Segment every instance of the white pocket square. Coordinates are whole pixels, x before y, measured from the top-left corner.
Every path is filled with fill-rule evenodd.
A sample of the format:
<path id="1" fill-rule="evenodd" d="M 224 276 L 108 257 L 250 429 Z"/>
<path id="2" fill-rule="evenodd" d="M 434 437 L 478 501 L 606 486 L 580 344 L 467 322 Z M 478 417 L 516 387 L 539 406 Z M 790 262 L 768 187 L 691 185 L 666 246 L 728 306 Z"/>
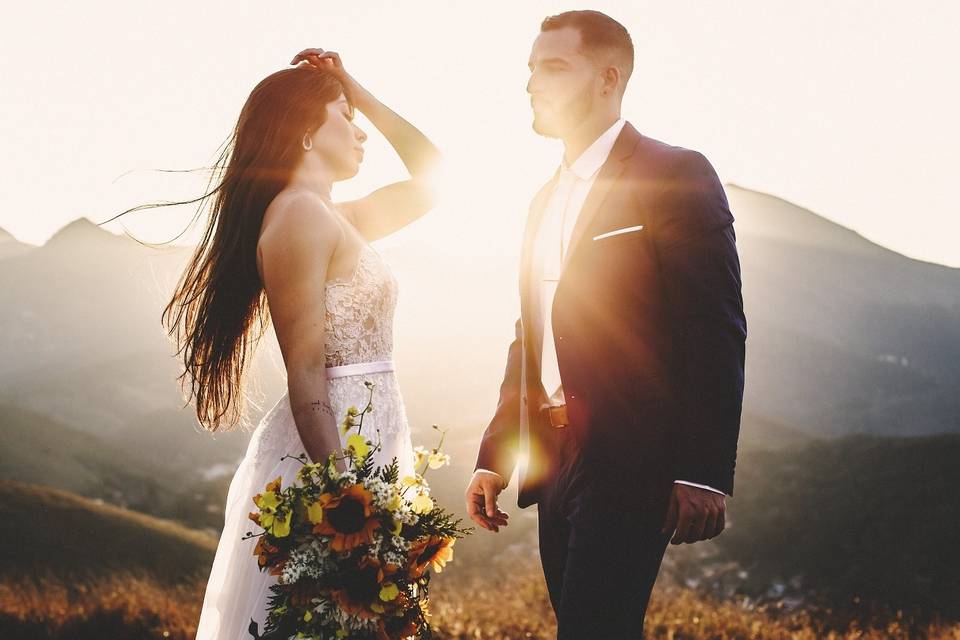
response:
<path id="1" fill-rule="evenodd" d="M 605 238 L 626 233 L 632 232 L 639 231 L 643 229 L 643 225 L 636 225 L 638 226 L 633 226 L 614 230 L 594 236 L 592 239 L 595 241 Z"/>

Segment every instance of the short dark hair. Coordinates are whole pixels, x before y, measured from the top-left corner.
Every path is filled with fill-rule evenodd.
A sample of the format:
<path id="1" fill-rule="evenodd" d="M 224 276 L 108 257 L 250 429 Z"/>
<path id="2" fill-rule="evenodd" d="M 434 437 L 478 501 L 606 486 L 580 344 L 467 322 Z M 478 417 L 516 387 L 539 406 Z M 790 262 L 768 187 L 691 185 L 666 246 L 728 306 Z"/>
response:
<path id="1" fill-rule="evenodd" d="M 541 25 L 541 32 L 571 27 L 575 28 L 580 32 L 582 44 L 586 54 L 591 55 L 606 53 L 612 53 L 618 64 L 625 84 L 632 74 L 634 63 L 634 49 L 632 40 L 626 28 L 620 23 L 604 13 L 593 10 L 576 10 L 565 12 L 545 18 Z"/>

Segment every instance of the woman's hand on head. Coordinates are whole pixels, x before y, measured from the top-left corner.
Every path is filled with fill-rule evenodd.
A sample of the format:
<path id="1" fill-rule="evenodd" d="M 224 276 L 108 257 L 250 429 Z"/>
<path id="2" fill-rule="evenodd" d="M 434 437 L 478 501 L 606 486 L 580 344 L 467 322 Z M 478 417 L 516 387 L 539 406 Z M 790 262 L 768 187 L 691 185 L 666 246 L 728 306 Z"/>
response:
<path id="1" fill-rule="evenodd" d="M 342 61 L 338 53 L 331 51 L 326 51 L 320 48 L 309 48 L 303 50 L 294 57 L 290 64 L 295 65 L 301 62 L 306 62 L 311 65 L 316 67 L 333 73 L 342 79 L 348 79 L 352 80 L 344 68 Z"/>
<path id="2" fill-rule="evenodd" d="M 333 73 L 353 96 L 355 100 L 361 100 L 361 88 L 359 84 L 345 69 L 338 52 L 326 51 L 320 48 L 309 48 L 303 50 L 294 57 L 290 64 L 305 63 L 320 69 Z"/>

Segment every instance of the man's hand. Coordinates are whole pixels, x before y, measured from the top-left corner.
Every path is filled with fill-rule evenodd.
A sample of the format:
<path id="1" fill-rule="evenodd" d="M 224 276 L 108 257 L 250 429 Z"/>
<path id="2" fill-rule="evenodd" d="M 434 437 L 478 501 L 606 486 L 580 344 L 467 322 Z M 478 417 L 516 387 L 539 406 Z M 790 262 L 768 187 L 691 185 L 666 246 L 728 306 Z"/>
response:
<path id="1" fill-rule="evenodd" d="M 507 526 L 509 515 L 498 508 L 497 503 L 497 497 L 507 484 L 498 473 L 490 471 L 479 469 L 472 476 L 465 495 L 467 513 L 475 522 L 486 529 L 497 532 L 500 526 Z"/>
<path id="2" fill-rule="evenodd" d="M 670 499 L 670 503 L 662 533 L 675 532 L 670 544 L 692 543 L 712 538 L 720 534 L 725 526 L 725 495 L 709 490 L 681 483 L 674 483 Z"/>

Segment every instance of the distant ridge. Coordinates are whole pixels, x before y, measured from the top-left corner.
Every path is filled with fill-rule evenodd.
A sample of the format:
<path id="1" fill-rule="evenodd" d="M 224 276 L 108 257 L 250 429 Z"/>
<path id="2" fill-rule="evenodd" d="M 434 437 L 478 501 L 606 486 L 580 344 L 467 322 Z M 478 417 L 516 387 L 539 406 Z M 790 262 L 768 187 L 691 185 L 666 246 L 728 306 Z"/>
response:
<path id="1" fill-rule="evenodd" d="M 8 258 L 21 255 L 29 252 L 36 248 L 35 246 L 21 242 L 7 230 L 0 228 L 0 259 Z"/>
<path id="2" fill-rule="evenodd" d="M 780 240 L 797 244 L 813 246 L 823 250 L 832 250 L 872 257 L 894 256 L 922 264 L 958 272 L 960 269 L 938 263 L 910 257 L 872 241 L 857 232 L 811 210 L 772 194 L 742 186 L 735 183 L 725 184 L 738 232 Z"/>
<path id="3" fill-rule="evenodd" d="M 871 255 L 893 254 L 897 252 L 872 242 L 853 230 L 810 210 L 777 196 L 730 183 L 725 186 L 730 197 L 737 230 L 741 232 L 789 241 L 797 244 L 814 245 L 822 249 L 831 249 Z"/>
<path id="4" fill-rule="evenodd" d="M 44 245 L 44 247 L 57 246 L 66 243 L 84 243 L 92 241 L 101 241 L 105 239 L 111 239 L 120 237 L 98 226 L 88 218 L 84 217 L 79 217 L 64 226 L 51 236 Z"/>

